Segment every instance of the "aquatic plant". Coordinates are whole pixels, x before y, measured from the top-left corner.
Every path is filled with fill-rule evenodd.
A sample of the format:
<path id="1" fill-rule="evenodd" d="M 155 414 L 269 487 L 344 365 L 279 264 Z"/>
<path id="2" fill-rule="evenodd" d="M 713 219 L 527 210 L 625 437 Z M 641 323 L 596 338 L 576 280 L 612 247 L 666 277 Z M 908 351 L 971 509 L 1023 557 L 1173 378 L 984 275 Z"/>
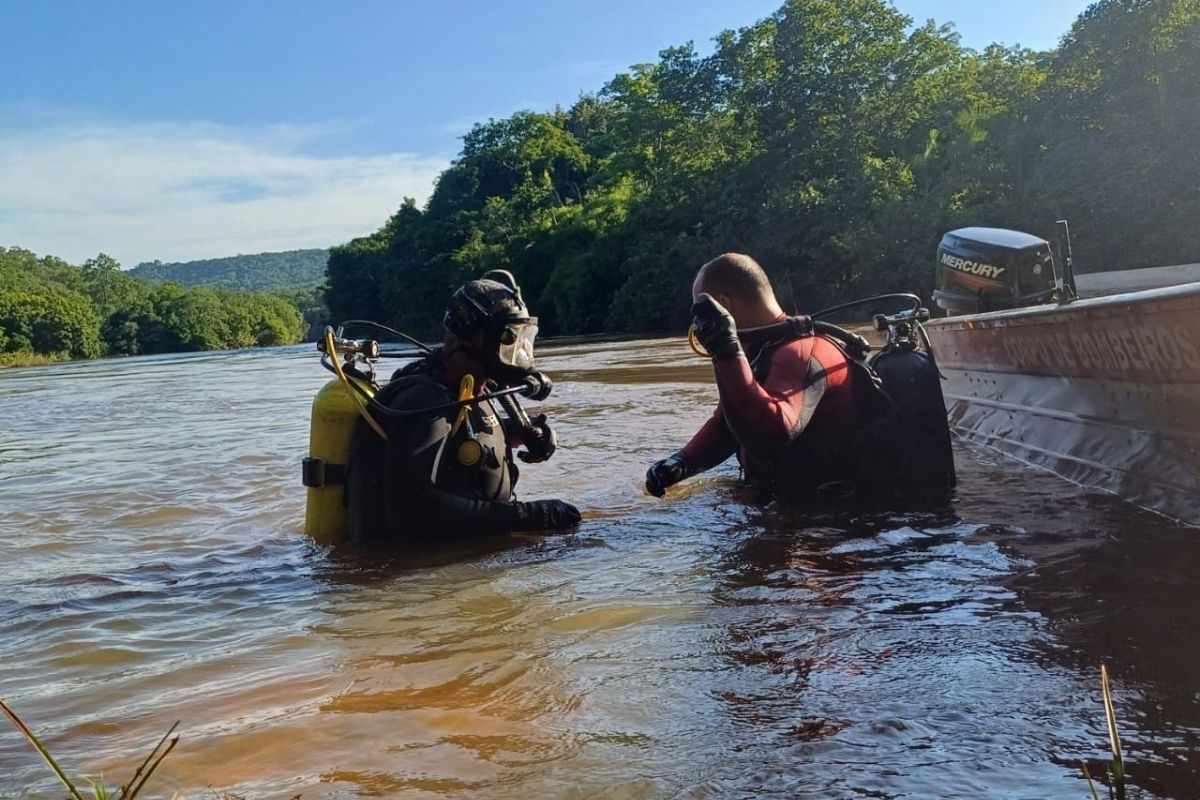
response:
<path id="1" fill-rule="evenodd" d="M 94 800 L 134 800 L 163 760 L 175 747 L 179 739 L 178 735 L 171 737 L 180 721 L 176 721 L 143 760 L 128 781 L 115 790 L 110 789 L 102 778 L 85 778 Z M 37 751 L 67 789 L 74 800 L 85 800 L 82 794 L 44 744 L 5 701 L 0 698 L 0 708 Z"/>
<path id="2" fill-rule="evenodd" d="M 1111 755 L 1111 761 L 1108 766 L 1108 790 L 1109 800 L 1125 800 L 1125 790 L 1126 774 L 1121 744 L 1116 719 L 1107 667 L 1102 663 L 1100 667 L 1102 696 Z M 1093 800 L 1100 800 L 1086 762 L 1082 762 L 1082 769 L 1092 795 Z"/>

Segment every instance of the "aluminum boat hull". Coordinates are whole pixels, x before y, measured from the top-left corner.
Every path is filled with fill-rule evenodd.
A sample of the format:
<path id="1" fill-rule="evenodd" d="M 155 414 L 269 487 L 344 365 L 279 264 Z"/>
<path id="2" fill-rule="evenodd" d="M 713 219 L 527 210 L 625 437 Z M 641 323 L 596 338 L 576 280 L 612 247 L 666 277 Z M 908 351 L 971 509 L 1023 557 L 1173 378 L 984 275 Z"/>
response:
<path id="1" fill-rule="evenodd" d="M 1112 493 L 1186 523 L 1200 525 L 1200 282 L 1043 306 L 932 320 L 926 326 L 945 380 L 943 387 L 952 430 L 967 440 L 997 449 L 1022 461 L 1048 469 L 1076 483 Z"/>

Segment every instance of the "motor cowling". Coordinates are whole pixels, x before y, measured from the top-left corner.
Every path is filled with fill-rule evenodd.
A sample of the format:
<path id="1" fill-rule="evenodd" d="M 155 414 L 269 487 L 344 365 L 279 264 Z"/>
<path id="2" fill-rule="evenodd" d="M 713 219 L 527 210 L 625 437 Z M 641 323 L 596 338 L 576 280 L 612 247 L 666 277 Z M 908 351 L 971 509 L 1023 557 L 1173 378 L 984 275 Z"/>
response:
<path id="1" fill-rule="evenodd" d="M 981 227 L 969 227 L 948 232 L 943 237 L 937 250 L 938 288 L 934 293 L 935 303 L 949 314 L 963 314 L 1020 307 L 1050 301 L 1056 296 L 1057 283 L 1050 243 L 1030 234 L 1012 230 Z"/>

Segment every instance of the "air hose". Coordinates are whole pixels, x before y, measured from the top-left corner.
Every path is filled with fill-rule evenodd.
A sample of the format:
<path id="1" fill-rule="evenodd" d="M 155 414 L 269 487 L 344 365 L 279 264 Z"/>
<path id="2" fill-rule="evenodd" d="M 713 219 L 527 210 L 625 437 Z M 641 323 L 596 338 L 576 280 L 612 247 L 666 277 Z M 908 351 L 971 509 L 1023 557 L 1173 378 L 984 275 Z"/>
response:
<path id="1" fill-rule="evenodd" d="M 752 330 L 757 334 L 771 334 L 776 332 L 787 335 L 792 339 L 819 334 L 833 338 L 844 344 L 852 356 L 861 360 L 871 349 L 870 343 L 864 338 L 834 324 L 815 320 L 807 316 L 793 316 L 772 324 L 739 332 L 740 333 Z M 689 345 L 696 354 L 706 358 L 711 356 L 700 345 L 696 337 L 695 328 L 693 325 L 688 332 Z"/>
<path id="2" fill-rule="evenodd" d="M 470 406 L 469 401 L 474 398 L 475 393 L 474 389 L 475 385 L 474 377 L 470 374 L 466 374 L 461 379 L 458 400 L 463 404 L 455 421 L 452 427 L 449 435 L 453 437 L 468 419 Z"/>
<path id="3" fill-rule="evenodd" d="M 453 427 L 456 432 L 467 420 L 470 406 L 493 400 L 516 400 L 510 396 L 520 393 L 535 400 L 542 400 L 549 394 L 552 385 L 548 377 L 540 373 L 531 373 L 518 385 L 475 394 L 475 382 L 473 377 L 464 375 L 457 400 L 440 405 L 417 409 L 393 409 L 383 404 L 359 384 L 350 380 L 338 359 L 339 352 L 368 353 L 363 349 L 339 349 L 339 343 L 361 348 L 362 342 L 348 342 L 338 339 L 331 328 L 326 327 L 321 362 L 323 366 L 336 374 L 342 385 L 352 397 L 356 408 L 362 417 L 380 437 L 386 440 L 387 434 L 377 419 L 406 419 L 439 414 L 454 409 L 460 409 Z M 405 338 L 431 354 L 432 349 L 403 333 L 366 320 L 348 320 L 341 324 L 369 325 Z M 378 347 L 373 343 L 373 355 L 366 355 L 368 360 L 379 356 Z M 372 376 L 355 373 L 355 377 L 372 382 Z"/>
<path id="4" fill-rule="evenodd" d="M 343 371 L 337 359 L 333 333 L 330 328 L 326 328 L 325 335 L 326 352 L 334 354 L 330 359 L 333 369 L 361 416 L 380 437 L 386 440 L 387 435 L 383 428 L 371 415 L 363 401 L 361 401 L 353 385 Z"/>

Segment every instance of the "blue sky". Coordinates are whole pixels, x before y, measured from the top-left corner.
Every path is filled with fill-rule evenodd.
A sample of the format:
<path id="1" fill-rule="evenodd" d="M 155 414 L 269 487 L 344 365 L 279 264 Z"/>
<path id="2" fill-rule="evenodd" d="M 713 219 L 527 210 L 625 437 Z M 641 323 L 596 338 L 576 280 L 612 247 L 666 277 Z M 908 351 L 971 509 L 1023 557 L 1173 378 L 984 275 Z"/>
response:
<path id="1" fill-rule="evenodd" d="M 436 175 L 457 152 L 460 137 L 475 120 L 569 103 L 633 63 L 655 60 L 659 49 L 691 40 L 704 50 L 718 31 L 744 26 L 775 11 L 781 0 L 644 0 L 421 3 L 398 0 L 192 2 L 0 0 L 0 29 L 6 32 L 0 63 L 0 246 L 20 246 L 78 261 L 104 250 L 128 266 L 145 259 L 176 260 L 334 244 L 378 228 L 406 194 L 424 200 Z M 979 49 L 994 40 L 1041 49 L 1053 47 L 1088 2 L 1084 0 L 895 0 L 896 7 L 917 21 L 954 22 L 965 44 Z"/>

